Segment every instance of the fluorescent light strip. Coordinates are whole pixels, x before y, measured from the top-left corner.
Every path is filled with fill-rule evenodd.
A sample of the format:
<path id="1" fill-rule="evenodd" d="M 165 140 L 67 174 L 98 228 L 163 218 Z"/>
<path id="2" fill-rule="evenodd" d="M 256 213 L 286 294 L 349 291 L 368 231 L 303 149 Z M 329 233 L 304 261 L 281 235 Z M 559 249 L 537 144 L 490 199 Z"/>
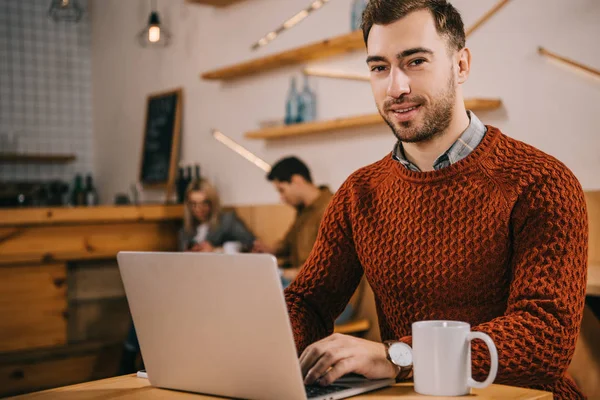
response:
<path id="1" fill-rule="evenodd" d="M 214 129 L 212 133 L 215 139 L 223 144 L 230 149 L 237 153 L 256 166 L 266 172 L 270 172 L 271 168 L 270 164 L 269 164 L 252 153 L 248 150 L 231 139 L 218 130 Z"/>
<path id="2" fill-rule="evenodd" d="M 279 27 L 273 31 L 270 32 L 251 46 L 251 49 L 254 50 L 266 45 L 276 38 L 280 34 L 284 31 L 291 28 L 296 25 L 307 17 L 310 13 L 319 9 L 326 3 L 330 0 L 315 0 L 310 6 L 303 10 L 299 12 L 295 15 L 286 21 Z"/>

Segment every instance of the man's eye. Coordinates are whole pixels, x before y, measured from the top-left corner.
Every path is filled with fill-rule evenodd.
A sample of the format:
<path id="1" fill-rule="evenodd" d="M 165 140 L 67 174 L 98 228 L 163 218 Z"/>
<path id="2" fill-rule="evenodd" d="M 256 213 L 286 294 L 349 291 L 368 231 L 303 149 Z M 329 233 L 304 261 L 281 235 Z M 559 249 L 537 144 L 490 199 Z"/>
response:
<path id="1" fill-rule="evenodd" d="M 421 65 L 427 61 L 424 59 L 416 59 L 409 63 L 409 65 L 413 66 L 417 66 Z"/>
<path id="2" fill-rule="evenodd" d="M 384 66 L 373 66 L 371 69 L 371 71 L 376 72 L 381 72 L 385 70 L 387 68 Z"/>

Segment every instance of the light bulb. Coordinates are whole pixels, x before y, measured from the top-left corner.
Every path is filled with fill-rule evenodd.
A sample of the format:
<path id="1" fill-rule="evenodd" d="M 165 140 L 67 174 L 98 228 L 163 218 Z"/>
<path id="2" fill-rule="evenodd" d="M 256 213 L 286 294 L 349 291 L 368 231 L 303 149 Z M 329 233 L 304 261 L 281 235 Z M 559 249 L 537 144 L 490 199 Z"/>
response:
<path id="1" fill-rule="evenodd" d="M 160 39 L 160 27 L 158 26 L 150 26 L 148 32 L 148 38 L 149 42 L 154 43 L 158 42 Z"/>

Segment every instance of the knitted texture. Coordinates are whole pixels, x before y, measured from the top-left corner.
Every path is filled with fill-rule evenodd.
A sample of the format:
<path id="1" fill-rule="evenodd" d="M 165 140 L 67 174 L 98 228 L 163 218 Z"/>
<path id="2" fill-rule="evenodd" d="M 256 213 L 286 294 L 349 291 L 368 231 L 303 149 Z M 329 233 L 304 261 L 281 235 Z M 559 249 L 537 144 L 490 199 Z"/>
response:
<path id="1" fill-rule="evenodd" d="M 583 397 L 566 372 L 574 351 L 582 317 L 587 269 L 587 214 L 583 192 L 577 180 L 562 163 L 534 148 L 504 135 L 495 127 L 488 127 L 488 132 L 477 148 L 466 158 L 444 169 L 428 172 L 409 171 L 389 156 L 350 175 L 333 198 L 325 215 L 313 250 L 299 276 L 285 293 L 298 351 L 333 333 L 333 321 L 342 311 L 364 274 L 374 292 L 382 340 L 399 339 L 411 344 L 411 324 L 416 321 L 440 319 L 464 321 L 471 324 L 472 330 L 484 332 L 491 336 L 498 349 L 499 365 L 496 383 L 553 391 L 556 399 L 570 399 Z M 487 376 L 490 360 L 485 343 L 476 340 L 472 346 L 473 376 L 480 381 Z"/>

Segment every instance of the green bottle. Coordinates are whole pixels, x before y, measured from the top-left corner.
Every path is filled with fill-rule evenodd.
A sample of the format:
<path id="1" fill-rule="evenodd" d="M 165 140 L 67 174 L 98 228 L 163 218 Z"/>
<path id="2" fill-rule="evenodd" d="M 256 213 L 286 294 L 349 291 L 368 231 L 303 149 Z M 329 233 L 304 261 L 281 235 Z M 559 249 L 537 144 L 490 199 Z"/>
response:
<path id="1" fill-rule="evenodd" d="M 83 180 L 81 175 L 77 174 L 74 179 L 73 189 L 71 193 L 71 205 L 76 206 L 82 206 L 86 204 L 85 197 L 85 192 L 83 186 Z"/>

